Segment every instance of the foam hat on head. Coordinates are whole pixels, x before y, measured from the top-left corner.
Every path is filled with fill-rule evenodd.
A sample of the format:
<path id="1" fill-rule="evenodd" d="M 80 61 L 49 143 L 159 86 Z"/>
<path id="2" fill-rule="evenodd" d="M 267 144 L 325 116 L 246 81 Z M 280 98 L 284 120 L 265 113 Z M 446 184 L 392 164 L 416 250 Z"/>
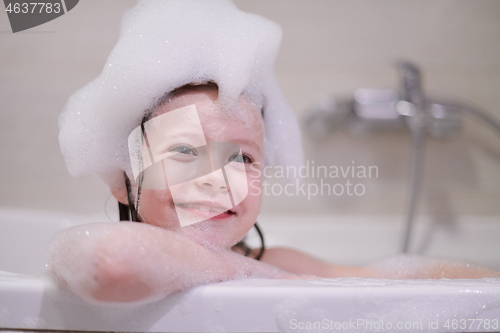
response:
<path id="1" fill-rule="evenodd" d="M 124 15 L 119 40 L 108 58 L 101 74 L 94 80 L 71 96 L 59 118 L 59 142 L 70 174 L 74 176 L 86 173 L 96 173 L 112 188 L 124 187 L 123 170 L 133 179 L 129 156 L 127 139 L 132 130 L 139 125 L 146 111 L 154 107 L 165 94 L 191 82 L 215 82 L 219 88 L 219 100 L 230 104 L 244 94 L 261 101 L 265 112 L 265 158 L 268 165 L 298 166 L 303 162 L 299 129 L 295 118 L 283 97 L 273 73 L 274 63 L 281 39 L 281 29 L 277 24 L 257 15 L 243 12 L 228 0 L 142 0 Z"/>

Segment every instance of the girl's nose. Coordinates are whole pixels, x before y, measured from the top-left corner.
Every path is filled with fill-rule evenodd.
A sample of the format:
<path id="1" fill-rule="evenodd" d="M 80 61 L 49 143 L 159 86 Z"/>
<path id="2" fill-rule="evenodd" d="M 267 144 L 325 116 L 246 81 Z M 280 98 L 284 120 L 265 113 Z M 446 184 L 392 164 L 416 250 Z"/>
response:
<path id="1" fill-rule="evenodd" d="M 228 191 L 228 187 L 226 183 L 225 178 L 221 169 L 212 172 L 198 178 L 196 178 L 195 183 L 201 190 L 206 191 L 213 192 L 214 194 L 223 193 Z"/>

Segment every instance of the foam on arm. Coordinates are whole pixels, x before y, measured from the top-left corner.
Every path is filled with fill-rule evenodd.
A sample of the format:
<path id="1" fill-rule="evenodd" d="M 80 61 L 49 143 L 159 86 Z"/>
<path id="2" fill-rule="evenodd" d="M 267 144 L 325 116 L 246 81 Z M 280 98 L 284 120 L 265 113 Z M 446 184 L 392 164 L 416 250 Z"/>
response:
<path id="1" fill-rule="evenodd" d="M 48 266 L 50 274 L 73 292 L 90 303 L 111 302 L 115 303 L 132 302 L 150 302 L 164 297 L 172 293 L 198 285 L 218 282 L 232 279 L 250 277 L 275 278 L 286 277 L 287 274 L 273 267 L 228 251 L 208 249 L 193 241 L 186 235 L 146 224 L 131 222 L 119 223 L 94 223 L 66 229 L 55 236 L 47 250 Z"/>

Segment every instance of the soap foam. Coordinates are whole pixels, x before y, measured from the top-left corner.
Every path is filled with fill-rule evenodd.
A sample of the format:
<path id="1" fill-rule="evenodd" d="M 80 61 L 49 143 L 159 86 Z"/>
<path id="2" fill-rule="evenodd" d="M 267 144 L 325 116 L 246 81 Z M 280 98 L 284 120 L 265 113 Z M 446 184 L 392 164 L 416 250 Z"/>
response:
<path id="1" fill-rule="evenodd" d="M 69 172 L 74 176 L 86 173 L 97 173 L 111 188 L 123 187 L 123 170 L 133 179 L 127 146 L 127 138 L 131 131 L 138 126 L 146 111 L 152 109 L 165 94 L 183 85 L 195 82 L 215 82 L 219 88 L 218 103 L 228 110 L 234 110 L 239 97 L 244 95 L 263 107 L 266 136 L 265 141 L 266 163 L 298 166 L 301 162 L 300 136 L 295 117 L 283 98 L 273 73 L 273 66 L 281 38 L 281 30 L 278 25 L 262 17 L 241 11 L 229 0 L 143 0 L 123 16 L 120 38 L 109 56 L 100 76 L 70 97 L 59 119 L 60 134 L 59 141 Z"/>
<path id="2" fill-rule="evenodd" d="M 47 276 L 58 282 L 90 304 L 99 305 L 138 305 L 152 303 L 180 290 L 185 290 L 198 285 L 203 285 L 230 279 L 263 278 L 290 278 L 292 274 L 282 271 L 275 267 L 243 256 L 226 249 L 220 249 L 213 246 L 209 249 L 203 248 L 182 233 L 168 231 L 146 224 L 130 222 L 110 222 L 85 224 L 62 230 L 53 238 L 47 249 Z M 98 300 L 92 293 L 110 273 L 124 273 L 126 277 L 134 275 L 148 286 L 151 294 L 135 301 L 117 302 Z M 186 260 L 187 255 L 191 255 L 190 259 Z"/>

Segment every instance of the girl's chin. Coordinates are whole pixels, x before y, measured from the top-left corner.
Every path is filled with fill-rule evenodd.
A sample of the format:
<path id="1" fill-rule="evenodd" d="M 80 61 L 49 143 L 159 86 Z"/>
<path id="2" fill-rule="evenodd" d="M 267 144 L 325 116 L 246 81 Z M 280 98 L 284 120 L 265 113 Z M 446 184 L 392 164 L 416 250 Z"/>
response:
<path id="1" fill-rule="evenodd" d="M 191 238 L 198 243 L 208 248 L 211 248 L 216 250 L 229 249 L 230 247 L 225 237 L 219 233 L 215 232 L 212 230 L 205 230 L 198 228 L 190 226 L 183 228 L 185 233 Z"/>
<path id="2" fill-rule="evenodd" d="M 235 232 L 228 224 L 215 220 L 210 219 L 180 228 L 184 233 L 200 244 L 207 247 L 219 250 L 224 249 L 229 250 L 235 242 L 233 239 Z"/>

